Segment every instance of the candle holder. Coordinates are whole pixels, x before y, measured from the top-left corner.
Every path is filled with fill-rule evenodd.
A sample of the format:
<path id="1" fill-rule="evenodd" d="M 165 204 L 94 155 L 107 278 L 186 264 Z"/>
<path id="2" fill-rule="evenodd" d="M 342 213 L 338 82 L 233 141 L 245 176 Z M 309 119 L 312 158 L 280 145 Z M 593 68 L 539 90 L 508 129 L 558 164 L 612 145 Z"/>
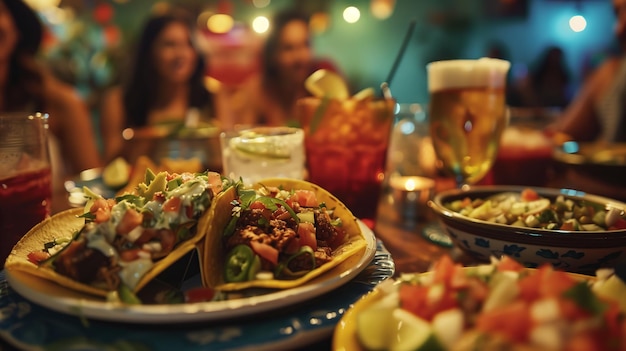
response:
<path id="1" fill-rule="evenodd" d="M 430 178 L 419 176 L 394 176 L 389 181 L 389 185 L 391 189 L 394 205 L 404 222 L 412 223 L 424 218 L 425 214 L 428 209 L 427 202 L 433 197 L 435 190 L 435 181 Z"/>

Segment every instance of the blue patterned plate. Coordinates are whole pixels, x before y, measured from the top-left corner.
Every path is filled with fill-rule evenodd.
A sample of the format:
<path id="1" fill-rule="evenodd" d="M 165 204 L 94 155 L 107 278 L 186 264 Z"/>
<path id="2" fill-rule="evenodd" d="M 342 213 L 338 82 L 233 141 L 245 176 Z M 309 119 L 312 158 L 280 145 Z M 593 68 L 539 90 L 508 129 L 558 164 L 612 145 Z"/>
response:
<path id="1" fill-rule="evenodd" d="M 188 322 L 164 318 L 157 324 L 152 320 L 145 323 L 119 321 L 113 322 L 89 318 L 76 310 L 76 315 L 57 312 L 30 301 L 13 290 L 6 281 L 5 271 L 0 272 L 0 336 L 11 344 L 26 349 L 67 350 L 197 350 L 218 349 L 241 350 L 252 349 L 256 350 L 292 348 L 313 343 L 329 336 L 345 311 L 362 296 L 370 291 L 381 281 L 392 276 L 395 269 L 393 261 L 381 242 L 376 242 L 374 258 L 364 265 L 363 269 L 344 284 L 328 292 L 306 298 L 290 305 L 288 301 L 278 302 L 268 311 L 255 313 L 242 318 L 214 320 L 199 323 L 193 318 Z"/>

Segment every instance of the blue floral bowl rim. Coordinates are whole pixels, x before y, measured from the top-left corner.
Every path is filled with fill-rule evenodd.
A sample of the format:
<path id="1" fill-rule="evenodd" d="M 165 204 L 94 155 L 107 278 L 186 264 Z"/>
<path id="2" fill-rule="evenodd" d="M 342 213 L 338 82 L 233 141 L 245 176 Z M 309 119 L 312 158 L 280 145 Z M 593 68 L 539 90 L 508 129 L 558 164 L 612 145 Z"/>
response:
<path id="1" fill-rule="evenodd" d="M 555 188 L 532 187 L 526 186 L 504 186 L 500 185 L 490 186 L 472 186 L 461 189 L 453 189 L 442 191 L 436 194 L 432 200 L 428 202 L 428 206 L 438 215 L 440 220 L 446 225 L 473 235 L 515 243 L 549 246 L 554 247 L 599 248 L 615 248 L 621 246 L 626 247 L 626 230 L 600 231 L 576 231 L 554 230 L 524 227 L 514 227 L 509 225 L 494 223 L 468 217 L 444 207 L 444 203 L 467 197 L 473 199 L 505 192 L 520 192 L 527 188 L 535 190 L 539 195 L 551 198 L 555 198 L 560 195 L 574 199 L 582 199 L 626 210 L 626 203 L 576 190 L 564 188 L 559 189 Z"/>

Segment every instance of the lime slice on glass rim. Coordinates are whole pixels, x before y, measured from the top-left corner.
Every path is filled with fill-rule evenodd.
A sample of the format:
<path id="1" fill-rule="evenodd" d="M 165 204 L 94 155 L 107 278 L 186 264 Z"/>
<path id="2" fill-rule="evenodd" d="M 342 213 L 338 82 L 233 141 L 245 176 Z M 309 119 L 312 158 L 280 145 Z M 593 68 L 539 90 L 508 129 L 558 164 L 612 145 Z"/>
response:
<path id="1" fill-rule="evenodd" d="M 230 141 L 230 147 L 240 155 L 247 158 L 259 157 L 268 159 L 287 160 L 291 159 L 291 148 L 283 142 L 278 141 L 275 135 L 268 135 L 252 131 L 244 131 L 241 136 L 234 138 Z"/>

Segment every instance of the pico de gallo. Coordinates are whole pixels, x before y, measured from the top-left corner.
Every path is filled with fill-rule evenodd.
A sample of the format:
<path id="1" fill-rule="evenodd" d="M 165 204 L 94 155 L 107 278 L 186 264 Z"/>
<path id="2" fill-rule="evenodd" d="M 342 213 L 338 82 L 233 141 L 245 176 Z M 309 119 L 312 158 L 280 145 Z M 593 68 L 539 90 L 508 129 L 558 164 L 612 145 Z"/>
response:
<path id="1" fill-rule="evenodd" d="M 253 280 L 292 279 L 302 276 L 332 260 L 333 251 L 343 243 L 347 233 L 342 227 L 342 220 L 335 216 L 332 208 L 327 208 L 325 203 L 318 202 L 315 192 L 308 190 L 286 190 L 275 187 L 264 187 L 257 189 L 238 189 L 238 197 L 231 203 L 233 207 L 230 221 L 223 232 L 222 246 L 227 258 L 224 267 L 224 281 L 228 283 L 249 281 Z"/>
<path id="2" fill-rule="evenodd" d="M 626 219 L 623 218 L 625 210 L 607 206 L 582 199 L 571 198 L 561 195 L 552 200 L 541 196 L 534 190 L 526 187 L 521 193 L 508 192 L 494 195 L 487 198 L 477 198 L 473 199 L 466 197 L 462 199 L 444 203 L 444 207 L 470 218 L 508 225 L 553 230 L 578 231 L 598 231 L 626 229 Z"/>
<path id="3" fill-rule="evenodd" d="M 583 350 L 591 351 L 610 350 L 624 350 L 626 346 L 626 284 L 613 274 L 605 272 L 597 278 L 578 276 L 555 270 L 551 265 L 545 265 L 535 270 L 527 269 L 507 256 L 488 265 L 465 268 L 445 256 L 436 262 L 429 274 L 403 275 L 396 281 L 387 281 L 378 286 L 383 295 L 356 315 L 358 341 L 365 349 L 372 350 Z"/>
<path id="4" fill-rule="evenodd" d="M 45 244 L 41 251 L 31 252 L 28 256 L 30 261 L 41 266 L 48 266 L 58 273 L 79 282 L 110 291 L 119 291 L 121 287 L 132 292 L 145 274 L 159 261 L 165 259 L 181 243 L 195 237 L 203 228 L 198 228 L 199 219 L 207 213 L 214 198 L 226 185 L 228 181 L 215 172 L 193 173 L 174 173 L 162 172 L 155 174 L 148 169 L 144 182 L 139 184 L 135 194 L 126 194 L 114 199 L 106 199 L 85 188 L 85 193 L 88 198 L 84 214 L 85 224 L 72 238 L 60 239 Z"/>

